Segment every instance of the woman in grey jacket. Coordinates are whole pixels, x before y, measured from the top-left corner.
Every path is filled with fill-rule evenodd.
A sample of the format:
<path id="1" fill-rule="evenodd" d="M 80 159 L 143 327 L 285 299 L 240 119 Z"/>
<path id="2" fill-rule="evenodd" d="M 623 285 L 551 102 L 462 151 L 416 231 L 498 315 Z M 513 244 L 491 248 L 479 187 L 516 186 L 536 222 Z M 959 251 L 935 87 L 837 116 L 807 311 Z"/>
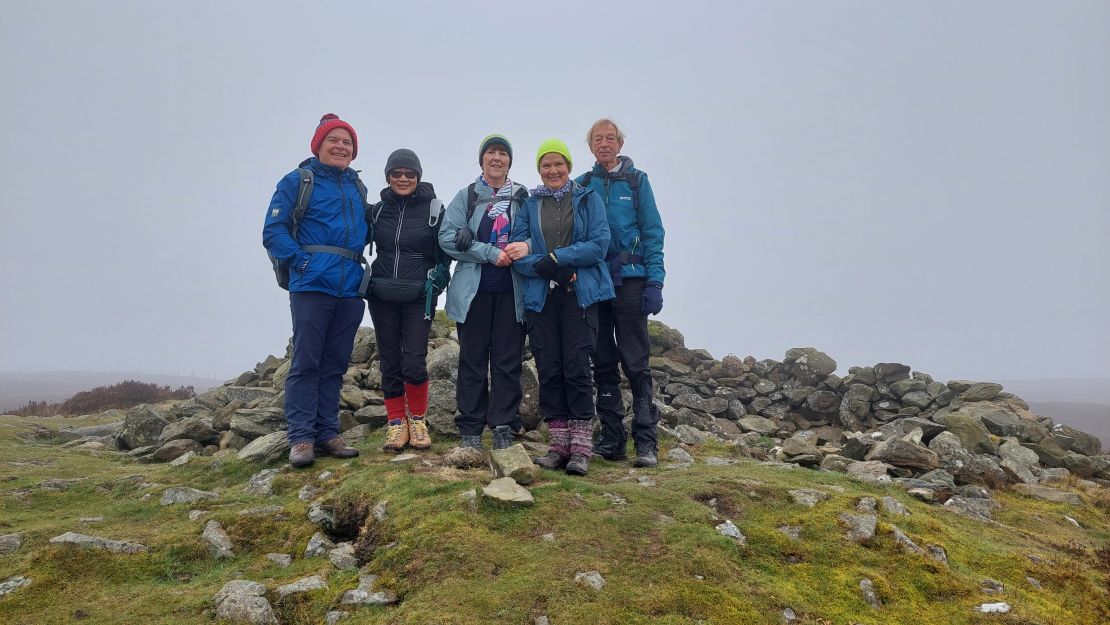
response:
<path id="1" fill-rule="evenodd" d="M 459 412 L 455 419 L 464 447 L 482 448 L 481 435 L 488 424 L 493 434 L 493 449 L 504 449 L 512 444 L 514 424 L 519 423 L 518 408 L 523 397 L 520 383 L 524 338 L 522 277 L 510 269 L 511 263 L 528 253 L 528 243 L 509 243 L 509 235 L 521 202 L 527 195 L 526 189 L 507 178 L 512 161 L 512 147 L 507 138 L 493 133 L 480 143 L 479 161 L 483 173 L 472 184 L 458 192 L 447 208 L 439 236 L 439 244 L 446 253 L 458 261 L 447 291 L 446 315 L 457 323 L 460 350 L 456 397 Z M 491 378 L 487 387 L 487 369 Z"/>

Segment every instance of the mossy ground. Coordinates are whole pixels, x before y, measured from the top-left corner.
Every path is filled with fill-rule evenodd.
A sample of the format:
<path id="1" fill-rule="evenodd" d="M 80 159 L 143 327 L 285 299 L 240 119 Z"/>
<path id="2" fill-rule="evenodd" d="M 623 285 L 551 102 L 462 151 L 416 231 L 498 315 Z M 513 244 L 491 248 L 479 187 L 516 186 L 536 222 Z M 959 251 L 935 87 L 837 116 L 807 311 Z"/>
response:
<path id="1" fill-rule="evenodd" d="M 304 518 L 308 506 L 295 495 L 308 482 L 325 488 L 326 496 L 354 510 L 388 499 L 388 517 L 365 533 L 359 547 L 372 556 L 368 569 L 402 598 L 397 606 L 349 609 L 352 624 L 530 624 L 541 614 L 560 624 L 778 624 L 784 607 L 792 607 L 805 624 L 980 623 L 1057 625 L 1110 622 L 1110 522 L 1107 498 L 1079 489 L 1084 506 L 1055 505 L 1000 491 L 996 525 L 978 522 L 914 500 L 898 487 L 860 483 L 840 474 L 780 468 L 737 457 L 734 465 L 631 471 L 626 465 L 596 461 L 585 479 L 547 472 L 530 488 L 537 504 L 529 509 L 511 509 L 462 497 L 488 481 L 489 473 L 392 462 L 378 450 L 380 433 L 363 443 L 359 460 L 323 460 L 310 470 L 284 472 L 274 481 L 274 497 L 247 497 L 240 488 L 261 466 L 225 459 L 198 458 L 187 466 L 141 465 L 112 455 L 64 450 L 53 444 L 28 444 L 16 436 L 35 423 L 56 427 L 62 420 L 1 417 L 0 422 L 0 533 L 20 532 L 25 543 L 17 553 L 0 558 L 0 579 L 22 574 L 34 581 L 0 600 L 0 623 L 31 624 L 70 622 L 169 625 L 213 622 L 212 596 L 229 579 L 259 580 L 271 588 L 316 573 L 328 580 L 329 589 L 274 606 L 283 624 L 320 624 L 343 592 L 358 585 L 357 573 L 336 571 L 325 558 L 303 558 L 304 544 L 317 529 Z M 852 510 L 860 496 L 893 496 L 913 512 L 907 518 L 882 514 L 876 539 L 863 547 L 846 540 L 836 513 Z M 47 540 L 68 530 L 150 545 L 148 554 L 128 556 L 49 545 Z M 218 519 L 233 539 L 237 556 L 224 561 L 211 558 L 199 538 L 208 518 Z M 160 486 L 188 485 L 222 494 L 218 502 L 162 507 Z M 943 544 L 950 566 L 900 551 L 890 531 L 892 522 L 920 545 Z M 793 488 L 824 489 L 832 498 L 811 509 L 795 504 L 786 491 Z M 238 510 L 277 503 L 286 507 L 288 522 L 238 516 Z M 877 611 L 864 603 L 857 583 L 870 578 L 885 605 Z M 574 582 L 576 572 L 598 570 L 608 583 L 600 592 Z M 714 526 L 728 518 L 748 536 L 746 546 L 719 535 Z M 1009 615 L 977 615 L 973 606 L 1000 599 L 1014 606 Z M 36 488 L 46 478 L 83 478 L 65 491 Z M 1006 584 L 1002 597 L 983 594 L 979 581 L 988 577 Z M 264 558 L 269 551 L 294 554 L 293 565 L 281 569 Z M 694 455 L 731 457 L 729 448 L 706 446 Z M 801 541 L 792 541 L 776 528 L 801 525 Z M 202 521 L 188 521 L 191 507 L 211 511 Z M 80 517 L 104 516 L 103 523 L 81 524 Z M 336 474 L 322 483 L 316 477 L 327 468 Z M 1025 576 L 1038 579 L 1044 589 L 1033 589 Z M 639 475 L 656 481 L 653 487 L 636 482 Z"/>

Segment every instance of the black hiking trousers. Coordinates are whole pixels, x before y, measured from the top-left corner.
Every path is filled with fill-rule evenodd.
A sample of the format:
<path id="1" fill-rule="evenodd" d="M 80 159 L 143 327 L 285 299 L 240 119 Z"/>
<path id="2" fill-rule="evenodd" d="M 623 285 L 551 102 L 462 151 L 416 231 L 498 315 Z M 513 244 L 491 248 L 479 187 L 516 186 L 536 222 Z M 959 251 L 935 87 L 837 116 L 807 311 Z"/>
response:
<path id="1" fill-rule="evenodd" d="M 593 368 L 594 378 L 600 394 L 607 395 L 598 399 L 599 417 L 602 423 L 602 442 L 623 446 L 625 438 L 622 422 L 624 411 L 619 389 L 620 381 L 619 365 L 628 379 L 636 413 L 632 426 L 633 439 L 639 443 L 644 442 L 655 445 L 657 419 L 650 409 L 653 387 L 649 363 L 650 346 L 647 317 L 642 310 L 642 300 L 646 282 L 645 278 L 624 278 L 621 286 L 615 288 L 616 298 L 598 304 L 598 336 Z"/>
<path id="2" fill-rule="evenodd" d="M 459 414 L 454 418 L 460 434 L 480 436 L 487 425 L 492 429 L 499 425 L 516 425 L 519 421 L 518 411 L 522 398 L 521 378 L 524 337 L 524 325 L 517 322 L 514 292 L 509 290 L 501 292 L 478 291 L 470 303 L 465 322 L 456 324 L 460 349 L 456 395 Z"/>
<path id="3" fill-rule="evenodd" d="M 585 308 L 580 308 L 576 293 L 566 291 L 561 285 L 549 292 L 542 312 L 527 312 L 528 335 L 532 352 L 535 358 L 539 380 L 539 410 L 545 421 L 568 419 L 590 419 L 594 416 L 593 386 L 591 359 L 596 345 L 598 326 L 597 303 Z"/>
<path id="4" fill-rule="evenodd" d="M 385 400 L 403 396 L 405 382 L 416 385 L 428 380 L 426 361 L 429 335 L 432 322 L 424 319 L 425 309 L 425 298 L 421 297 L 413 302 L 393 303 L 385 301 L 371 294 L 368 303 L 378 345 L 382 381 L 381 386 Z"/>

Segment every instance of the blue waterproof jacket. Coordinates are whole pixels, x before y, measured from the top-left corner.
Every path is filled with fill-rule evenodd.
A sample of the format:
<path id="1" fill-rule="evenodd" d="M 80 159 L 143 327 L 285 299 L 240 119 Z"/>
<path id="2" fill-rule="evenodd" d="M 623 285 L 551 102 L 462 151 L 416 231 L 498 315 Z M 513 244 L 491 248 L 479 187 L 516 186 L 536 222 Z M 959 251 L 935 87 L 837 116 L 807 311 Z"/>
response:
<path id="1" fill-rule="evenodd" d="M 645 173 L 635 168 L 632 159 L 626 156 L 620 156 L 621 169 L 613 174 L 596 163 L 589 173 L 589 181 L 584 185 L 599 194 L 605 206 L 611 237 L 606 259 L 611 259 L 623 252 L 642 257 L 642 261 L 622 264 L 620 276 L 624 278 L 646 278 L 648 282 L 656 282 L 663 286 L 665 277 L 663 246 L 665 233 L 651 186 Z M 638 207 L 633 205 L 632 186 L 627 180 L 634 176 L 638 181 Z M 588 175 L 584 174 L 575 179 L 580 185 Z"/>
<path id="2" fill-rule="evenodd" d="M 604 261 L 605 253 L 609 246 L 610 234 L 605 215 L 605 209 L 600 197 L 592 191 L 575 184 L 573 193 L 574 221 L 571 245 L 555 249 L 554 253 L 559 266 L 572 266 L 578 269 L 574 286 L 580 307 L 585 308 L 596 303 L 615 298 L 615 293 L 611 277 Z M 532 267 L 551 251 L 542 236 L 540 216 L 542 197 L 528 197 L 513 221 L 510 242 L 529 241 L 532 253 L 512 263 L 512 269 L 526 278 L 524 289 L 524 306 L 527 311 L 542 312 L 549 289 L 549 281 L 536 275 Z"/>
<path id="3" fill-rule="evenodd" d="M 477 204 L 468 223 L 466 217 L 468 198 L 468 186 L 461 189 L 446 208 L 444 220 L 438 235 L 439 245 L 448 255 L 457 260 L 447 291 L 445 310 L 449 319 L 465 324 L 470 305 L 478 290 L 481 278 L 483 264 L 496 262 L 501 251 L 497 246 L 476 239 L 466 251 L 457 250 L 454 242 L 456 234 L 462 227 L 469 227 L 472 233 L 478 232 L 486 207 L 492 200 L 495 190 L 485 184 L 475 184 Z M 518 272 L 512 272 L 515 309 L 517 322 L 523 322 L 523 284 L 525 280 Z M 509 207 L 510 222 L 514 223 L 520 211 L 520 203 L 514 198 Z M 512 188 L 514 194 L 524 187 L 514 183 Z"/>
<path id="4" fill-rule="evenodd" d="M 331 253 L 304 253 L 301 248 L 308 245 L 325 245 L 345 248 L 362 255 L 369 240 L 370 229 L 366 221 L 365 206 L 355 182 L 359 174 L 349 167 L 342 170 L 323 164 L 315 156 L 300 164 L 312 170 L 314 177 L 313 192 L 306 211 L 299 224 L 297 241 L 292 238 L 292 215 L 300 185 L 300 177 L 296 169 L 283 177 L 278 183 L 267 212 L 263 232 L 263 244 L 271 255 L 279 261 L 289 263 L 289 292 L 320 292 L 339 297 L 359 297 L 358 290 L 364 271 L 359 262 Z"/>

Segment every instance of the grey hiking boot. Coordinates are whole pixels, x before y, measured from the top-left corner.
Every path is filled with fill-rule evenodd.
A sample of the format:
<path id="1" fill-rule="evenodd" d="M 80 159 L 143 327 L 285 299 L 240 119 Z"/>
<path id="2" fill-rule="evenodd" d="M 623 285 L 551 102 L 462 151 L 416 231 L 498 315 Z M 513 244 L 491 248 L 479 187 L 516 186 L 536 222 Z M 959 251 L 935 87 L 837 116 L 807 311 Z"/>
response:
<path id="1" fill-rule="evenodd" d="M 566 464 L 565 472 L 569 475 L 583 476 L 587 475 L 588 471 L 589 456 L 582 454 L 572 454 Z"/>
<path id="2" fill-rule="evenodd" d="M 482 440 L 480 435 L 461 435 L 461 440 L 460 447 L 466 447 L 475 449 L 481 451 L 482 449 Z"/>
<path id="3" fill-rule="evenodd" d="M 513 431 L 509 425 L 498 425 L 493 430 L 493 438 L 492 447 L 494 450 L 505 449 L 513 445 Z"/>
<path id="4" fill-rule="evenodd" d="M 567 466 L 570 457 L 562 455 L 555 451 L 549 451 L 545 456 L 535 459 L 534 462 L 539 467 L 550 470 L 560 470 Z"/>

